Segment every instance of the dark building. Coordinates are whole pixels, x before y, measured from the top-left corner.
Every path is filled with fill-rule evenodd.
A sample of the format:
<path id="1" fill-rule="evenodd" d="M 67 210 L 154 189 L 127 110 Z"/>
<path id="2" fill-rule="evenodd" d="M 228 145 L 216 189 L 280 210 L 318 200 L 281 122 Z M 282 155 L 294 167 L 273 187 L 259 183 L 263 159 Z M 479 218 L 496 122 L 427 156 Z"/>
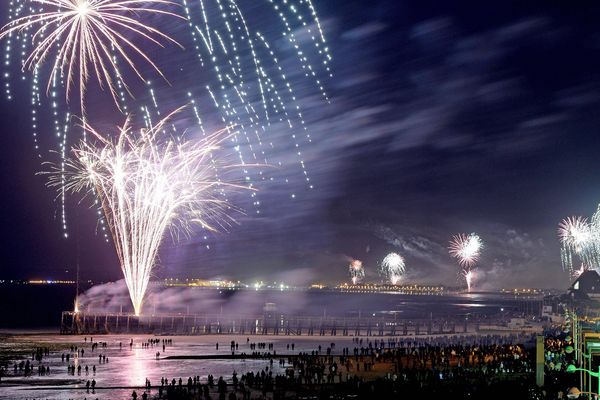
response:
<path id="1" fill-rule="evenodd" d="M 572 297 L 577 298 L 581 298 L 600 299 L 600 275 L 594 270 L 589 270 L 582 273 L 573 283 L 569 289 L 569 293 Z"/>

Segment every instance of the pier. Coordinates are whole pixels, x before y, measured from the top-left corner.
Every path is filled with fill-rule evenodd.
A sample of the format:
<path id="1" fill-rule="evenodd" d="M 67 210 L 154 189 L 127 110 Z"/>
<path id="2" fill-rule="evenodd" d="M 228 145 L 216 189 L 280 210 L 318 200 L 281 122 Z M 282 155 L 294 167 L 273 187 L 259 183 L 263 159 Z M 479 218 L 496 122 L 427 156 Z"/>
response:
<path id="1" fill-rule="evenodd" d="M 391 316 L 344 317 L 314 316 L 288 316 L 280 314 L 267 314 L 254 316 L 196 315 L 183 314 L 171 315 L 143 315 L 139 316 L 123 313 L 101 313 L 64 311 L 61 317 L 61 334 L 102 334 L 117 333 L 198 335 L 217 334 L 308 336 L 403 336 L 464 333 L 478 331 L 479 322 L 462 319 L 431 319 L 411 320 L 397 319 Z"/>

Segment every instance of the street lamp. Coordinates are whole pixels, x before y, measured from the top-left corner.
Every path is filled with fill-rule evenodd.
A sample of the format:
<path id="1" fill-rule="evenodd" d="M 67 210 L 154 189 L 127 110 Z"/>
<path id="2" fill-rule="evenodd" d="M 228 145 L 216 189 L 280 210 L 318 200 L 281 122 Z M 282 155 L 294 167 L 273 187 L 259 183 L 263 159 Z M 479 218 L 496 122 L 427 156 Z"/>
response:
<path id="1" fill-rule="evenodd" d="M 594 372 L 587 369 L 582 368 L 578 368 L 571 364 L 567 367 L 566 371 L 569 373 L 573 373 L 577 371 L 581 371 L 589 373 L 587 374 L 598 379 L 598 383 L 599 393 L 600 391 L 600 365 L 598 368 L 598 372 Z"/>

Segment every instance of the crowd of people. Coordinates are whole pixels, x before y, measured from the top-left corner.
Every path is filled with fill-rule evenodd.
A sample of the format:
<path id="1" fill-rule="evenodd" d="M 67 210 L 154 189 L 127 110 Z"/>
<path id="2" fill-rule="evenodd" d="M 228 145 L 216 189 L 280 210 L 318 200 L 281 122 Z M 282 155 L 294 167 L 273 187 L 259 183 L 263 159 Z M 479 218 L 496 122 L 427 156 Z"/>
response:
<path id="1" fill-rule="evenodd" d="M 532 380 L 533 365 L 532 352 L 526 348 L 534 342 L 534 335 L 490 336 L 473 335 L 466 337 L 444 337 L 433 339 L 382 339 L 354 338 L 351 347 L 344 347 L 337 351 L 334 341 L 326 347 L 319 345 L 309 352 L 288 353 L 296 347 L 293 343 L 285 345 L 286 353 L 277 356 L 272 343 L 252 343 L 247 339 L 249 349 L 265 349 L 273 352 L 252 352 L 247 357 L 268 358 L 268 365 L 259 371 L 243 373 L 240 377 L 234 372 L 228 383 L 221 377 L 217 380 L 216 389 L 219 399 L 254 399 L 299 397 L 317 394 L 324 395 L 331 392 L 353 396 L 359 393 L 370 396 L 377 392 L 391 394 L 397 391 L 409 389 L 445 393 L 449 390 L 459 393 L 464 388 L 483 391 L 492 386 L 501 387 L 506 380 L 516 380 L 531 386 L 520 391 L 535 399 L 536 390 Z M 167 400 L 210 398 L 215 385 L 213 376 L 209 375 L 204 383 L 199 376 L 169 380 L 161 379 L 158 397 Z M 273 368 L 276 359 L 279 373 Z M 233 341 L 230 348 L 238 348 Z"/>
<path id="2" fill-rule="evenodd" d="M 340 398 L 380 398 L 414 392 L 425 398 L 442 395 L 446 398 L 479 398 L 487 393 L 491 395 L 505 391 L 510 398 L 544 398 L 544 393 L 534 385 L 535 360 L 533 347 L 535 335 L 521 334 L 517 335 L 486 335 L 378 338 L 370 337 L 357 337 L 339 343 L 331 342 L 326 345 L 315 343 L 314 349 L 298 351 L 295 343 L 276 343 L 252 342 L 248 337 L 245 344 L 234 341 L 229 341 L 229 350 L 247 359 L 265 360 L 263 367 L 257 370 L 216 377 L 212 375 L 169 378 L 163 377 L 154 386 L 147 377 L 143 387 L 135 387 L 130 394 L 131 400 L 192 400 L 217 398 L 221 400 L 304 398 L 314 396 L 326 398 L 334 394 Z M 109 362 L 106 352 L 109 346 L 107 342 L 96 342 L 86 337 L 83 344 L 72 345 L 59 356 L 69 375 L 83 378 L 85 394 L 96 394 L 98 388 L 96 378 L 97 369 Z M 36 360 L 39 375 L 50 374 L 50 368 L 42 363 L 50 354 L 49 348 L 34 349 L 30 359 L 14 362 L 14 375 L 31 375 Z M 174 343 L 172 339 L 150 338 L 136 344 L 132 338 L 128 346 L 156 352 L 156 359 Z M 547 369 L 564 354 L 564 341 L 548 335 L 546 343 L 548 351 Z M 0 369 L 0 378 L 6 374 L 6 369 Z M 120 351 L 124 345 L 120 341 L 117 346 Z M 89 362 L 97 358 L 99 364 Z M 216 342 L 215 351 L 220 348 Z"/>

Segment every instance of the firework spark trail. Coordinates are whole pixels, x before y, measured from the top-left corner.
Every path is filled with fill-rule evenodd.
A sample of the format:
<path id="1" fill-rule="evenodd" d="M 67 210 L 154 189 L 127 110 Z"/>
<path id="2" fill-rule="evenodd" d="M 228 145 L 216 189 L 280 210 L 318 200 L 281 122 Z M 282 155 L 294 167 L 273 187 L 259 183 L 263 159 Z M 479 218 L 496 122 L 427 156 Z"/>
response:
<path id="1" fill-rule="evenodd" d="M 562 246 L 561 251 L 561 259 L 563 268 L 574 276 L 578 276 L 584 271 L 592 268 L 596 268 L 600 263 L 600 210 L 593 215 L 591 224 L 586 218 L 573 216 L 566 218 L 559 223 L 558 234 Z M 581 263 L 578 268 L 574 266 L 574 260 L 575 256 L 579 259 Z"/>
<path id="2" fill-rule="evenodd" d="M 393 251 L 392 253 L 390 253 L 383 259 L 380 267 L 383 274 L 394 285 L 398 283 L 405 271 L 405 262 L 403 257 Z"/>
<path id="3" fill-rule="evenodd" d="M 590 246 L 590 250 L 587 256 L 587 260 L 588 268 L 598 268 L 600 265 L 600 204 L 596 211 L 592 216 L 590 225 L 592 234 L 592 245 Z"/>
<path id="4" fill-rule="evenodd" d="M 352 282 L 354 285 L 364 278 L 365 274 L 365 273 L 362 261 L 355 259 L 353 260 L 352 260 L 349 266 L 349 272 Z"/>
<path id="5" fill-rule="evenodd" d="M 474 267 L 479 259 L 483 245 L 483 243 L 480 237 L 474 233 L 468 234 L 470 235 L 462 234 L 454 235 L 449 246 L 449 254 L 457 259 L 462 269 L 461 274 L 465 279 L 469 292 L 471 289 L 472 282 L 474 275 Z"/>
<path id="6" fill-rule="evenodd" d="M 312 141 L 292 84 L 288 78 L 293 72 L 284 70 L 276 50 L 261 32 L 253 28 L 241 5 L 234 0 L 199 0 L 195 2 L 183 0 L 184 7 L 197 56 L 202 68 L 212 69 L 217 80 L 217 85 L 207 85 L 206 89 L 215 106 L 220 111 L 223 124 L 236 124 L 242 137 L 231 138 L 237 149 L 245 144 L 250 154 L 239 154 L 241 164 L 249 155 L 254 160 L 269 164 L 267 152 L 273 146 L 272 142 L 263 138 L 272 122 L 277 121 L 285 123 L 290 130 L 289 141 L 293 144 L 307 187 L 313 188 L 301 149 L 303 142 L 308 143 Z M 328 100 L 319 74 L 331 75 L 330 67 L 331 57 L 324 37 L 320 21 L 312 2 L 305 0 L 293 0 L 287 1 L 269 0 L 275 17 L 282 23 L 281 38 L 287 40 L 300 65 L 299 69 L 307 78 L 312 79 L 324 98 Z M 300 32 L 308 34 L 319 59 L 314 65 L 310 59 L 310 53 L 296 37 Z M 256 179 L 246 175 L 246 180 L 265 179 L 260 170 Z M 296 126 L 304 132 L 304 140 L 296 130 Z M 195 103 L 199 104 L 195 95 L 189 94 Z M 192 5 L 197 9 L 194 13 Z"/>
<path id="7" fill-rule="evenodd" d="M 121 51 L 113 45 L 98 45 L 85 54 L 97 55 L 95 59 L 81 58 L 89 64 L 83 71 L 91 80 L 95 76 L 100 83 L 110 88 L 112 98 L 123 113 L 140 108 L 148 125 L 161 117 L 158 94 L 170 102 L 173 94 L 184 95 L 193 107 L 198 129 L 205 135 L 212 121 L 199 118 L 200 114 L 216 114 L 221 126 L 236 125 L 227 145 L 236 151 L 240 164 L 257 164 L 284 167 L 282 161 L 270 162 L 274 149 L 281 145 L 292 150 L 287 158 L 301 169 L 296 177 L 285 174 L 270 176 L 261 168 L 240 168 L 243 178 L 252 189 L 259 181 L 277 181 L 285 186 L 291 199 L 297 198 L 296 189 L 314 189 L 303 150 L 312 140 L 301 108 L 300 93 L 294 88 L 298 77 L 312 81 L 324 99 L 329 100 L 324 88 L 325 77 L 332 77 L 330 67 L 332 58 L 323 31 L 323 26 L 311 0 L 264 0 L 263 17 L 253 18 L 254 8 L 233 0 L 50 0 L 9 0 L 7 23 L 1 33 L 5 36 L 4 61 L 5 96 L 9 100 L 15 97 L 11 85 L 19 80 L 12 73 L 11 63 L 18 62 L 33 69 L 31 80 L 31 122 L 34 148 L 40 157 L 43 153 L 38 139 L 42 132 L 39 128 L 49 109 L 53 121 L 59 154 L 68 154 L 70 146 L 79 140 L 79 130 L 73 130 L 72 115 L 79 114 L 69 103 L 58 98 L 76 88 L 77 67 L 83 68 L 81 63 L 66 63 L 57 56 L 79 56 L 74 45 L 66 46 L 71 31 L 67 30 L 51 45 L 46 40 L 64 24 L 71 22 L 76 34 L 85 27 L 80 23 L 95 16 L 93 7 L 107 7 L 101 11 L 116 16 L 121 24 L 103 20 L 97 23 L 106 23 L 108 32 L 117 31 L 114 37 L 122 44 Z M 185 61 L 180 69 L 193 72 L 193 79 L 175 79 L 164 70 L 167 79 L 172 78 L 173 87 L 157 90 L 146 80 L 149 95 L 138 101 L 127 96 L 131 72 L 140 75 L 133 61 L 157 67 L 133 48 L 144 35 L 152 37 L 151 44 L 177 41 L 186 44 Z M 179 16 L 168 11 L 173 4 L 180 5 L 188 30 L 176 36 L 165 29 L 160 18 L 145 26 L 142 18 L 162 15 Z M 52 13 L 72 16 L 58 22 L 42 21 L 35 22 L 35 17 Z M 275 123 L 286 125 L 287 129 L 275 131 L 286 134 L 284 145 L 274 142 L 279 136 L 270 136 Z M 280 31 L 262 32 L 265 19 L 270 17 L 280 27 Z M 47 43 L 47 63 L 33 55 L 42 43 Z M 101 32 L 91 40 L 80 42 L 85 46 L 94 45 L 96 39 L 108 43 L 107 37 Z M 48 71 L 50 93 L 43 97 L 42 79 Z M 62 215 L 63 235 L 68 238 L 67 219 L 63 198 Z M 256 213 L 261 213 L 257 191 L 250 193 Z M 21 68 L 20 80 L 28 80 L 27 68 Z M 80 95 L 80 109 L 85 110 L 84 97 Z M 118 4 L 127 6 L 110 9 L 109 4 Z M 130 8 L 140 12 L 130 15 Z M 67 4 L 60 9 L 55 4 Z M 94 61 L 104 61 L 104 67 Z M 84 74 L 78 74 L 85 84 Z"/>
<path id="8" fill-rule="evenodd" d="M 181 4 L 193 41 L 191 51 L 200 62 L 200 70 L 209 67 L 217 83 L 185 85 L 189 100 L 199 106 L 197 91 L 205 89 L 212 99 L 224 125 L 236 125 L 243 138 L 234 135 L 231 139 L 238 151 L 241 164 L 251 155 L 253 161 L 268 164 L 267 152 L 274 144 L 262 138 L 273 121 L 285 122 L 291 130 L 289 139 L 293 144 L 307 187 L 312 187 L 301 149 L 302 142 L 311 143 L 311 139 L 295 92 L 289 78 L 295 71 L 284 70 L 277 50 L 246 16 L 243 7 L 234 0 L 179 0 L 127 0 L 10 0 L 8 23 L 0 34 L 8 39 L 5 51 L 5 65 L 9 65 L 15 47 L 10 44 L 20 39 L 23 49 L 22 54 L 30 54 L 21 61 L 25 65 L 39 71 L 44 59 L 55 49 L 57 54 L 49 81 L 55 82 L 56 76 L 63 77 L 63 69 L 67 69 L 66 82 L 60 82 L 70 93 L 75 67 L 79 63 L 82 94 L 89 75 L 95 73 L 100 83 L 109 86 L 114 102 L 123 110 L 128 109 L 124 102 L 124 92 L 129 91 L 124 74 L 119 70 L 118 61 L 123 59 L 139 77 L 141 72 L 133 62 L 133 56 L 138 56 L 158 70 L 153 61 L 125 33 L 159 44 L 162 39 L 176 43 L 174 39 L 155 28 L 142 23 L 137 14 L 179 15 L 160 9 L 173 4 Z M 332 59 L 324 35 L 321 23 L 311 0 L 267 0 L 282 27 L 280 38 L 288 41 L 290 50 L 296 54 L 298 70 L 315 83 L 324 98 L 328 100 L 320 74 L 331 76 L 330 64 Z M 294 128 L 295 122 L 304 132 L 304 141 Z M 298 40 L 297 35 L 308 35 L 311 40 Z M 304 42 L 315 45 L 312 55 Z M 7 80 L 7 98 L 13 98 Z M 25 7 L 26 4 L 39 4 L 43 7 Z M 84 98 L 80 96 L 82 111 L 85 107 Z M 259 171 L 259 179 L 266 179 Z M 189 69 L 198 68 L 190 63 Z M 8 79 L 10 70 L 3 75 Z M 253 105 L 258 100 L 260 107 Z"/>
<path id="9" fill-rule="evenodd" d="M 226 228 L 234 221 L 226 212 L 233 208 L 219 197 L 222 188 L 243 188 L 234 184 L 215 181 L 210 156 L 227 137 L 219 132 L 195 142 L 176 143 L 172 140 L 159 140 L 158 136 L 170 115 L 151 128 L 133 133 L 129 117 L 119 130 L 118 136 L 115 141 L 85 125 L 94 141 L 81 142 L 73 151 L 74 157 L 67 160 L 63 179 L 60 169 L 50 175 L 50 186 L 65 187 L 68 191 L 83 193 L 96 197 L 99 201 L 113 239 L 136 315 L 141 313 L 144 297 L 160 244 L 167 230 L 177 237 L 179 231 L 189 232 L 193 223 L 210 230 Z"/>
<path id="10" fill-rule="evenodd" d="M 77 73 L 78 79 L 81 113 L 85 114 L 85 97 L 86 87 L 91 74 L 95 75 L 101 88 L 107 86 L 115 103 L 120 105 L 115 79 L 120 76 L 115 57 L 115 52 L 129 65 L 136 75 L 143 79 L 139 69 L 133 60 L 134 54 L 144 60 L 164 78 L 161 71 L 147 54 L 126 35 L 132 33 L 141 39 L 163 47 L 162 40 L 178 44 L 174 39 L 155 28 L 145 24 L 129 15 L 150 14 L 183 18 L 172 12 L 150 7 L 174 5 L 171 0 L 29 0 L 43 7 L 49 7 L 50 11 L 38 11 L 13 19 L 0 30 L 0 39 L 31 30 L 30 38 L 32 49 L 23 63 L 23 69 L 37 70 L 55 50 L 56 53 L 47 87 L 48 93 L 56 76 L 62 76 L 66 68 L 66 88 L 65 95 L 68 100 Z M 125 84 L 125 89 L 129 92 L 129 87 Z"/>

